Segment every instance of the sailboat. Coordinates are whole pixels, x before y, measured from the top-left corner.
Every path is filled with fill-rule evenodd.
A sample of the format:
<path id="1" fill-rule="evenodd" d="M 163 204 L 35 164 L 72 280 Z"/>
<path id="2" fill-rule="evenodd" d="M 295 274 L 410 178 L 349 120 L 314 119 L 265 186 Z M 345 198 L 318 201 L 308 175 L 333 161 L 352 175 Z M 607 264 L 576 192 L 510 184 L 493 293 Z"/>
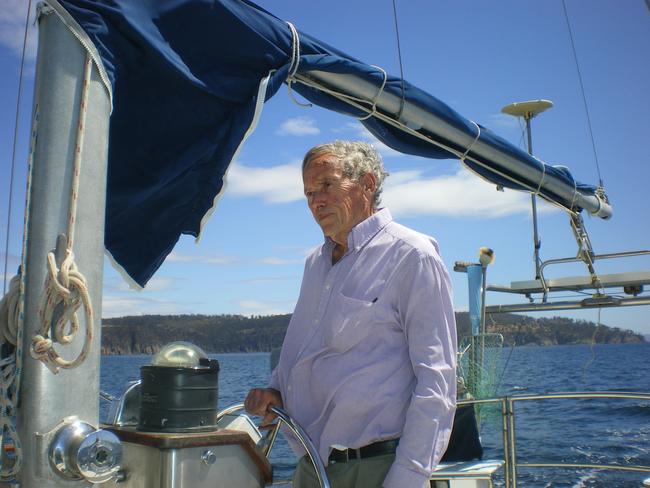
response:
<path id="1" fill-rule="evenodd" d="M 468 169 L 497 187 L 527 192 L 564 210 L 570 217 L 579 248 L 578 261 L 587 264 L 587 280 L 552 282 L 542 272 L 547 262 L 540 262 L 535 280 L 491 290 L 542 298 L 527 307 L 548 308 L 548 295 L 555 289 L 580 291 L 592 287 L 597 291 L 590 300 L 577 300 L 564 307 L 614 307 L 649 303 L 641 288 L 650 282 L 649 273 L 602 277 L 595 272 L 592 261 L 605 258 L 594 253 L 586 236 L 582 213 L 608 220 L 614 212 L 602 187 L 578 183 L 567 169 L 547 164 L 451 109 L 447 104 L 379 67 L 369 66 L 318 40 L 249 2 L 223 0 L 208 7 L 202 2 L 159 2 L 147 18 L 144 6 L 125 2 L 109 7 L 99 2 L 52 0 L 40 10 L 40 46 L 32 127 L 28 212 L 16 315 L 18 323 L 12 380 L 21 379 L 4 387 L 10 400 L 21 400 L 4 413 L 6 439 L 11 439 L 15 454 L 5 472 L 26 487 L 100 483 L 169 486 L 183 482 L 183 447 L 188 441 L 176 432 L 139 436 L 118 428 L 99 429 L 96 401 L 79 402 L 79 398 L 98 399 L 99 339 L 97 327 L 101 309 L 101 276 L 103 247 L 133 284 L 144 286 L 171 251 L 181 232 L 198 236 L 223 187 L 223 177 L 263 112 L 263 102 L 273 96 L 283 84 L 313 103 L 360 119 L 369 132 L 393 149 L 423 157 L 461 160 Z M 515 399 L 496 399 L 504 408 L 504 461 L 484 466 L 451 466 L 438 481 L 488 483 L 495 470 L 504 469 L 506 486 L 516 486 L 517 466 L 513 412 Z M 230 434 L 239 455 L 254 453 L 247 463 L 236 460 L 213 475 L 221 476 L 237 463 L 249 466 L 240 486 L 259 486 L 269 481 L 269 468 L 252 443 L 256 435 L 251 431 L 248 440 Z M 61 357 L 52 343 L 51 325 L 59 327 L 58 342 L 66 342 L 66 326 L 78 321 L 83 333 Z M 225 444 L 209 436 L 193 446 L 202 453 L 197 463 L 206 475 L 219 458 L 205 443 Z M 210 57 L 197 57 L 196 45 L 229 46 L 233 48 L 210 50 Z M 164 463 L 168 476 L 154 479 L 149 462 Z M 613 297 L 604 291 L 609 287 L 630 288 L 630 297 Z M 540 105 L 523 105 L 521 116 L 530 120 Z M 485 283 L 487 262 L 478 262 L 483 292 L 491 289 Z M 190 20 L 197 41 L 174 36 L 189 33 L 182 25 Z M 187 135 L 182 145 L 163 137 L 167 132 Z M 619 397 L 650 400 L 649 393 L 618 393 Z M 459 271 L 475 267 L 477 263 L 459 263 Z M 123 468 L 122 452 L 131 461 L 130 470 Z M 141 122 L 162 119 L 164 128 Z M 42 300 L 44 282 L 48 283 L 49 300 Z M 176 111 L 179 104 L 190 110 L 185 116 Z M 501 305 L 500 310 L 526 310 Z M 639 472 L 650 472 L 650 467 L 636 467 Z M 489 311 L 481 299 L 479 310 Z M 80 319 L 72 318 L 71 304 Z M 67 299 L 74 285 L 74 300 Z"/>

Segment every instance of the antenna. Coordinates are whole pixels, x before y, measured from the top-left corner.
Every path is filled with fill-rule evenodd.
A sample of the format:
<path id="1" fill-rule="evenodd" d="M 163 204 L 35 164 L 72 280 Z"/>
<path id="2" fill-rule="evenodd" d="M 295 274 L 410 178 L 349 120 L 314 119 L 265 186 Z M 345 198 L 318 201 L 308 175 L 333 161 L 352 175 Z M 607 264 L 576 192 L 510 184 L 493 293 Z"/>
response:
<path id="1" fill-rule="evenodd" d="M 531 119 L 548 109 L 553 107 L 553 103 L 550 100 L 541 99 L 529 101 L 519 102 L 512 103 L 502 108 L 502 113 L 518 117 L 523 117 L 526 124 L 528 153 L 532 156 L 532 146 Z M 534 256 L 535 266 L 535 278 L 539 279 L 541 275 L 540 271 L 541 263 L 539 252 L 541 245 L 541 240 L 539 239 L 537 219 L 536 196 L 533 192 L 531 198 L 533 225 Z"/>

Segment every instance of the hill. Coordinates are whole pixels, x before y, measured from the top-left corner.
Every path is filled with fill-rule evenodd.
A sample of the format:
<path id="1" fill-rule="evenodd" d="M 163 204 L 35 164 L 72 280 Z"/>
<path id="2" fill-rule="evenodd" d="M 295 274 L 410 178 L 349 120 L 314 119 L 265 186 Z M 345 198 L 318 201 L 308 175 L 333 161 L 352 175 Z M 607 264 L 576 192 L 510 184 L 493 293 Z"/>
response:
<path id="1" fill-rule="evenodd" d="M 181 340 L 195 343 L 208 352 L 243 352 L 268 351 L 281 346 L 291 315 L 280 315 L 247 317 L 238 315 L 145 315 L 104 319 L 102 330 L 102 354 L 153 354 L 168 342 Z M 535 319 L 526 315 L 504 314 L 493 314 L 489 321 L 488 332 L 503 334 L 505 345 L 550 345 L 592 343 L 634 343 L 645 342 L 644 337 L 632 331 L 561 317 Z M 456 312 L 458 338 L 470 335 L 470 324 L 467 312 Z"/>

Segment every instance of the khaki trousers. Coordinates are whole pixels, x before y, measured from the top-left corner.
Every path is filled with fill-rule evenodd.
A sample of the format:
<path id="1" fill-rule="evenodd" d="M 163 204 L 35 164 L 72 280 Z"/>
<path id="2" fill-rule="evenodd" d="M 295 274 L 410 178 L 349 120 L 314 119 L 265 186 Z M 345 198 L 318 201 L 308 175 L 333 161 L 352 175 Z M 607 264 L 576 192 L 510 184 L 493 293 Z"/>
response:
<path id="1" fill-rule="evenodd" d="M 381 488 L 388 471 L 395 460 L 395 453 L 346 462 L 331 463 L 325 468 L 332 488 Z M 315 471 L 308 456 L 303 456 L 298 463 L 293 479 L 293 488 L 320 488 Z"/>

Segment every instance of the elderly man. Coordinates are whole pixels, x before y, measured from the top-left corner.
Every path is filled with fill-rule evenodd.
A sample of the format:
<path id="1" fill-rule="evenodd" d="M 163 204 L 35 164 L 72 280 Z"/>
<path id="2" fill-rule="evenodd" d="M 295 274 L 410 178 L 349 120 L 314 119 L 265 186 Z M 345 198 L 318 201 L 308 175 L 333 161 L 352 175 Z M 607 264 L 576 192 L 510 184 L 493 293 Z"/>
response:
<path id="1" fill-rule="evenodd" d="M 305 197 L 326 241 L 307 258 L 299 299 L 286 333 L 278 366 L 273 372 L 268 389 L 252 389 L 244 402 L 249 413 L 264 415 L 263 425 L 273 420 L 269 406 L 283 406 L 308 433 L 325 461 L 333 488 L 423 488 L 445 450 L 452 427 L 456 394 L 456 335 L 450 281 L 435 240 L 394 222 L 387 208 L 377 208 L 385 174 L 379 154 L 368 143 L 337 141 L 312 148 L 305 156 L 302 169 Z M 319 486 L 308 458 L 300 459 L 293 482 L 296 488 Z"/>

